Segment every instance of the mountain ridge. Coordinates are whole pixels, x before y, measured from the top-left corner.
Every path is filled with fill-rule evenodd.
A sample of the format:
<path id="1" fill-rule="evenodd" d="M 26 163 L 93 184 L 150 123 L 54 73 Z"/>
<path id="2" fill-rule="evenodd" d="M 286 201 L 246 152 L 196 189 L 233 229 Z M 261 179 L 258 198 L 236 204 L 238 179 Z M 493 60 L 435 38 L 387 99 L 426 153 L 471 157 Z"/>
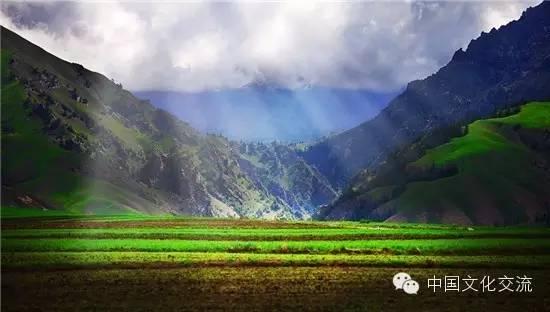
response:
<path id="1" fill-rule="evenodd" d="M 406 158 L 407 153 L 414 153 L 414 146 L 401 152 L 394 160 L 386 163 L 377 172 L 365 170 L 355 177 L 347 191 L 333 203 L 320 210 L 319 217 L 325 219 L 366 219 L 404 222 L 447 223 L 495 225 L 550 223 L 550 102 L 532 102 L 515 109 L 501 112 L 500 117 L 475 121 L 450 140 L 427 150 L 422 156 Z"/>
<path id="2" fill-rule="evenodd" d="M 302 156 L 330 180 L 333 185 L 342 188 L 356 173 L 365 168 L 373 168 L 381 163 L 392 153 L 432 130 L 450 125 L 459 124 L 463 126 L 476 119 L 489 117 L 500 109 L 529 101 L 544 100 L 550 98 L 550 92 L 547 86 L 550 79 L 550 47 L 548 43 L 550 39 L 550 2 L 544 2 L 536 7 L 530 8 L 523 13 L 521 18 L 488 33 L 484 33 L 478 38 L 471 41 L 466 51 L 458 50 L 447 65 L 425 79 L 414 81 L 408 84 L 406 90 L 389 103 L 381 113 L 372 119 L 356 127 L 311 146 Z"/>
<path id="3" fill-rule="evenodd" d="M 311 210 L 308 200 L 290 203 L 272 193 L 250 177 L 254 172 L 255 166 L 246 172 L 240 168 L 241 157 L 235 144 L 220 136 L 202 134 L 169 113 L 136 98 L 118 84 L 97 73 L 89 71 L 81 65 L 64 61 L 2 27 L 2 189 L 3 205 L 33 206 L 45 209 L 59 209 L 83 213 L 166 213 L 224 217 L 307 218 Z M 327 188 L 328 182 L 321 176 L 316 176 L 317 185 L 303 190 L 303 198 L 308 198 L 316 191 L 316 187 Z M 310 182 L 315 170 L 306 170 L 293 177 Z"/>

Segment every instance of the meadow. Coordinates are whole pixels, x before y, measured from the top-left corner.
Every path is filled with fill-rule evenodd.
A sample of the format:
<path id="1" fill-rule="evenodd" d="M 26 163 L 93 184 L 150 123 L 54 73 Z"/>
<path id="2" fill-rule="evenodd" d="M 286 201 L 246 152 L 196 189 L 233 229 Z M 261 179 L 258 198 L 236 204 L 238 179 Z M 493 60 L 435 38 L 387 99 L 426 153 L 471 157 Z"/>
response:
<path id="1" fill-rule="evenodd" d="M 375 310 L 400 309 L 400 305 L 413 305 L 407 310 L 438 311 L 459 311 L 455 304 L 471 304 L 474 311 L 488 305 L 504 311 L 513 311 L 523 303 L 543 312 L 550 305 L 544 294 L 550 270 L 550 229 L 543 227 L 475 227 L 429 224 L 401 224 L 366 222 L 267 221 L 243 219 L 182 218 L 167 216 L 152 217 L 138 215 L 97 217 L 89 216 L 44 214 L 19 211 L 17 215 L 7 215 L 9 208 L 2 218 L 2 311 L 37 310 L 71 311 L 75 309 L 94 310 L 308 310 Z M 437 295 L 426 290 L 426 279 L 433 275 L 458 274 L 481 276 L 488 274 L 527 275 L 535 277 L 534 292 L 514 296 L 469 294 Z M 411 272 L 424 286 L 414 299 L 394 290 L 390 279 L 399 271 Z M 441 308 L 444 302 L 453 303 L 447 308 Z"/>

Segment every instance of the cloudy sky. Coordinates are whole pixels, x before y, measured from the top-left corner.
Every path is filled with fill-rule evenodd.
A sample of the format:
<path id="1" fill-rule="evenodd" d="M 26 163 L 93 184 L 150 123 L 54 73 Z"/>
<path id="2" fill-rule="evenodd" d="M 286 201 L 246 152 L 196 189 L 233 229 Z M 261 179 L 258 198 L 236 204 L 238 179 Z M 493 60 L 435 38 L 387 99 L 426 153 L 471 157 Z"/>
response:
<path id="1" fill-rule="evenodd" d="M 481 33 L 500 26 L 519 17 L 524 9 L 537 4 L 538 1 L 506 2 L 400 2 L 326 3 L 298 1 L 262 3 L 220 3 L 164 2 L 155 4 L 144 2 L 1 2 L 0 23 L 58 56 L 70 61 L 79 63 L 118 81 L 131 90 L 161 90 L 194 91 L 236 88 L 254 82 L 263 81 L 290 88 L 312 85 L 336 88 L 365 89 L 380 92 L 394 91 L 404 86 L 408 81 L 425 77 L 446 63 L 458 48 L 464 47 Z"/>

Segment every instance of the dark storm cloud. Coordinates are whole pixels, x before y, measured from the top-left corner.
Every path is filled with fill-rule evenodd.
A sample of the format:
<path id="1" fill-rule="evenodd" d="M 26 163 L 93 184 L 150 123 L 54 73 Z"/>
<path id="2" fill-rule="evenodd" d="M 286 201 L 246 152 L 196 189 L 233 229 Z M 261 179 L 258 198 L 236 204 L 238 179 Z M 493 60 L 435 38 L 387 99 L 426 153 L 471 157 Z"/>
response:
<path id="1" fill-rule="evenodd" d="M 0 8 L 2 13 L 10 17 L 12 22 L 19 28 L 28 28 L 47 27 L 50 32 L 58 34 L 64 33 L 67 27 L 66 22 L 71 19 L 76 19 L 78 11 L 78 4 L 71 2 L 28 3 L 20 2 L 11 2 L 7 1 L 0 4 Z"/>

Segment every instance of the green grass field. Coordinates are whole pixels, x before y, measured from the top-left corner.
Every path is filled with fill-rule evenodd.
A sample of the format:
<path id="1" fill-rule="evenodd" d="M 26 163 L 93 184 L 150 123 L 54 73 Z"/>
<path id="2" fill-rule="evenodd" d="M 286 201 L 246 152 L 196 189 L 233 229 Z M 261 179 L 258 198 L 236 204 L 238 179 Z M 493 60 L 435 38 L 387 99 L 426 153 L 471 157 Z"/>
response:
<path id="1" fill-rule="evenodd" d="M 2 226 L 2 262 L 5 267 L 20 267 L 26 265 L 56 267 L 93 266 L 144 265 L 175 266 L 179 264 L 192 265 L 202 265 L 210 263 L 236 265 L 287 264 L 298 265 L 317 265 L 348 264 L 356 266 L 411 265 L 417 267 L 451 266 L 482 267 L 489 265 L 544 268 L 550 265 L 550 229 L 542 227 L 477 227 L 349 222 L 296 222 L 164 217 L 153 217 L 137 215 L 102 217 L 72 215 L 68 216 L 50 215 L 45 210 L 42 217 L 28 218 L 8 217 L 9 208 Z"/>
<path id="2" fill-rule="evenodd" d="M 49 211 L 33 210 L 15 211 L 14 207 L 3 210 L 2 229 L 2 309 L 7 311 L 38 310 L 72 311 L 76 309 L 93 310 L 260 310 L 371 310 L 399 309 L 403 305 L 414 305 L 407 310 L 430 311 L 460 311 L 455 307 L 470 305 L 474 311 L 490 307 L 504 311 L 515 311 L 525 303 L 543 312 L 549 303 L 544 294 L 550 283 L 550 227 L 471 227 L 430 224 L 404 224 L 357 222 L 276 221 L 187 218 L 168 216 L 153 217 L 141 215 L 109 216 L 64 215 Z M 426 289 L 426 279 L 434 275 L 459 274 L 476 276 L 512 274 L 533 276 L 537 281 L 534 292 L 511 298 L 500 295 L 463 295 L 437 296 Z M 392 288 L 391 277 L 398 271 L 410 272 L 424 285 L 415 301 Z M 440 309 L 446 300 L 451 300 L 454 308 Z M 23 300 L 30 295 L 34 300 Z"/>

